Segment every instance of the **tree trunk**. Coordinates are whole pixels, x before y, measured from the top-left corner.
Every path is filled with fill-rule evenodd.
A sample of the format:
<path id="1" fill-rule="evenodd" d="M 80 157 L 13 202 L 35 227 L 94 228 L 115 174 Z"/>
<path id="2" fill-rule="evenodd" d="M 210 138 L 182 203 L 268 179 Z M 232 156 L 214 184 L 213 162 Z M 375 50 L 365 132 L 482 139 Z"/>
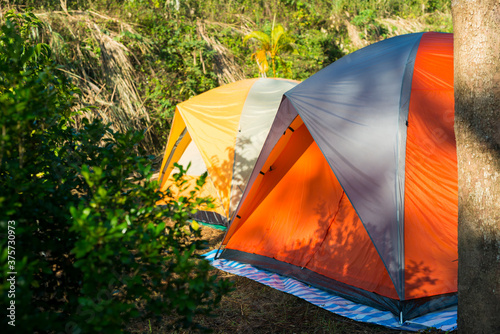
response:
<path id="1" fill-rule="evenodd" d="M 458 328 L 460 333 L 500 333 L 500 2 L 496 0 L 452 0 L 452 7 L 454 34 L 454 60 L 455 128 L 458 164 L 458 203 L 459 207 L 458 226 Z"/>

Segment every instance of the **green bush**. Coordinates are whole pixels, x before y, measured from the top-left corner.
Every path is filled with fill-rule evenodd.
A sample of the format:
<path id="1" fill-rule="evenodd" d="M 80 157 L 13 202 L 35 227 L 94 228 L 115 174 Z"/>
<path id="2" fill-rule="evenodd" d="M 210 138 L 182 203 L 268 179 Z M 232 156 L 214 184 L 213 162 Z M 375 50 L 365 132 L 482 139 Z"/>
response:
<path id="1" fill-rule="evenodd" d="M 2 327 L 14 332 L 89 333 L 121 333 L 133 318 L 153 319 L 169 315 L 171 326 L 199 327 L 193 317 L 198 314 L 210 314 L 230 287 L 229 282 L 211 275 L 209 263 L 196 254 L 206 246 L 200 238 L 199 227 L 188 222 L 188 217 L 198 205 L 210 205 L 210 199 L 198 198 L 194 190 L 189 197 L 174 199 L 170 190 L 164 194 L 157 193 L 157 184 L 151 181 L 151 157 L 137 156 L 137 146 L 142 137 L 140 133 L 115 133 L 100 121 L 83 120 L 83 128 L 77 132 L 71 119 L 72 111 L 79 92 L 52 61 L 50 47 L 32 40 L 40 23 L 34 15 L 8 12 L 0 33 L 0 230 L 2 237 L 0 248 L 0 296 L 3 305 L 15 304 L 15 318 L 4 317 L 4 322 L 12 322 Z M 179 165 L 180 170 L 176 177 L 178 187 L 184 187 L 185 170 Z M 168 205 L 162 208 L 154 205 L 163 194 Z M 199 187 L 205 182 L 203 176 L 198 182 Z"/>

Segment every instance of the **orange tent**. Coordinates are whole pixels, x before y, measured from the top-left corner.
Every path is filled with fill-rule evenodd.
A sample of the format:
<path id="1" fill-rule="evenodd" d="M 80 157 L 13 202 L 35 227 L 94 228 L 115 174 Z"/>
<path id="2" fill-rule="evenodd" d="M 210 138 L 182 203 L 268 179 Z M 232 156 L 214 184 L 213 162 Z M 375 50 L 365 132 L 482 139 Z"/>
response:
<path id="1" fill-rule="evenodd" d="M 453 35 L 438 33 L 419 33 L 400 36 L 379 42 L 346 56 L 309 78 L 286 93 L 224 240 L 222 258 L 248 263 L 295 278 L 355 301 L 391 311 L 403 320 L 456 303 L 457 281 L 457 169 L 454 131 L 453 58 Z"/>

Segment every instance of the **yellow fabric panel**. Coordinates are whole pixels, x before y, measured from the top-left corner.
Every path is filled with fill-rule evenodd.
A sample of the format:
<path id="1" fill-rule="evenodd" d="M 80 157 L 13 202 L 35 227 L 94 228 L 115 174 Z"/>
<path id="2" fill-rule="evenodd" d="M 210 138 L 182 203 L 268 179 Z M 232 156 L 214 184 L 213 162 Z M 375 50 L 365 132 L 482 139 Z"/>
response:
<path id="1" fill-rule="evenodd" d="M 169 152 L 172 156 L 170 160 L 169 164 L 166 169 L 160 184 L 160 190 L 162 191 L 166 190 L 168 186 L 167 182 L 174 168 L 174 163 L 179 161 L 179 160 L 189 144 L 192 140 L 189 133 L 187 131 L 179 142 L 177 146 L 173 152 Z M 164 160 L 169 158 L 166 154 Z M 188 166 L 183 166 L 186 167 Z"/>
<path id="2" fill-rule="evenodd" d="M 225 85 L 194 97 L 178 105 L 177 107 L 185 123 L 192 138 L 196 144 L 204 160 L 211 179 L 219 194 L 225 212 L 224 216 L 228 217 L 229 207 L 229 202 L 234 159 L 234 148 L 242 109 L 249 91 L 252 86 L 257 79 L 249 79 Z"/>
<path id="3" fill-rule="evenodd" d="M 210 209 L 205 206 L 198 207 L 198 210 L 208 211 L 212 211 L 222 215 L 224 215 L 224 209 L 218 197 L 217 191 L 213 185 L 213 183 L 207 177 L 207 181 L 201 189 L 197 195 L 197 197 L 201 198 L 206 197 L 210 197 L 213 199 L 213 203 L 215 207 Z M 182 191 L 179 191 L 176 187 L 171 187 L 173 198 L 177 198 L 181 196 L 190 196 L 190 191 L 195 190 L 196 184 L 197 176 L 192 176 L 186 175 L 185 178 L 187 182 L 184 186 L 186 188 Z M 162 189 L 164 191 L 174 184 L 173 178 L 171 176 L 167 178 Z M 162 201 L 157 202 L 158 205 L 166 205 L 165 200 L 160 200 Z"/>
<path id="4" fill-rule="evenodd" d="M 164 156 L 160 170 L 159 178 L 160 184 L 160 189 L 163 189 L 163 186 L 168 178 L 172 169 L 173 164 L 176 160 L 171 159 L 169 165 L 165 171 L 165 164 L 166 164 L 175 144 L 179 138 L 179 137 L 186 128 L 186 126 L 179 112 L 178 108 L 176 108 L 175 112 L 172 126 L 170 132 Z"/>

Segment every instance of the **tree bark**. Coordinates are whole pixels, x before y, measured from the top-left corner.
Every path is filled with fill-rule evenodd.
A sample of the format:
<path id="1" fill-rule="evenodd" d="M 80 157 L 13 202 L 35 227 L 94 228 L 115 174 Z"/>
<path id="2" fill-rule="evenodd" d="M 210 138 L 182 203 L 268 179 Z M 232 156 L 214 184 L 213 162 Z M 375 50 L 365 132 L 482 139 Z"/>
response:
<path id="1" fill-rule="evenodd" d="M 452 0 L 452 9 L 454 32 L 454 73 L 455 109 L 455 130 L 457 146 L 458 172 L 458 203 L 459 207 L 458 222 L 458 333 L 500 333 L 500 4 L 499 0 Z"/>

